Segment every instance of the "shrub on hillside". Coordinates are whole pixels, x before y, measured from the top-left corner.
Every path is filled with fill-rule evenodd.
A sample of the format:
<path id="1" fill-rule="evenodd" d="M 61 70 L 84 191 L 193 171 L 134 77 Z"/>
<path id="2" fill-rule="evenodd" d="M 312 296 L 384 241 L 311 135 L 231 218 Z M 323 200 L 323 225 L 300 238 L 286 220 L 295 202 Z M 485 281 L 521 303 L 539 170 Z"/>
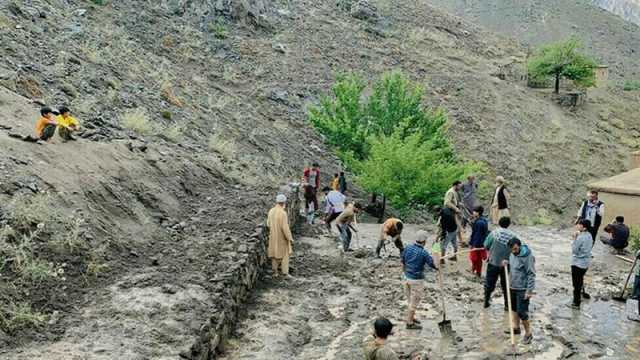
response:
<path id="1" fill-rule="evenodd" d="M 145 110 L 140 108 L 135 109 L 127 111 L 122 117 L 122 123 L 123 127 L 144 135 L 150 134 L 153 130 L 153 126 Z"/>
<path id="2" fill-rule="evenodd" d="M 634 252 L 640 250 L 640 226 L 636 225 L 632 225 L 631 227 L 630 225 L 630 235 L 629 239 L 630 247 Z"/>
<path id="3" fill-rule="evenodd" d="M 636 91 L 640 90 L 640 80 L 626 80 L 623 85 L 623 90 L 626 91 Z"/>
<path id="4" fill-rule="evenodd" d="M 442 201 L 442 195 L 455 179 L 460 179 L 468 173 L 481 170 L 477 164 L 463 162 L 458 159 L 446 135 L 447 119 L 444 110 L 427 108 L 422 105 L 423 89 L 410 81 L 400 72 L 385 73 L 373 86 L 373 91 L 369 97 L 362 96 L 366 85 L 362 79 L 354 74 L 340 75 L 332 89 L 332 96 L 323 97 L 319 106 L 310 109 L 310 121 L 325 137 L 327 143 L 337 149 L 342 160 L 354 170 L 362 186 L 369 192 L 386 194 L 396 208 L 407 211 L 413 205 L 434 205 Z"/>

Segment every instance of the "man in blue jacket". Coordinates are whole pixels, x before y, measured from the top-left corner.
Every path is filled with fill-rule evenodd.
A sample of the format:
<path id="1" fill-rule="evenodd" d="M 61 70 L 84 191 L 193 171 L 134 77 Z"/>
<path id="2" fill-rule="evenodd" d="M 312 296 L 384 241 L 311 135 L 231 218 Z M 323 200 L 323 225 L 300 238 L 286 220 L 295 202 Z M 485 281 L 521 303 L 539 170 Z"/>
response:
<path id="1" fill-rule="evenodd" d="M 520 322 L 522 322 L 525 332 L 523 343 L 527 344 L 531 343 L 532 339 L 529 317 L 529 302 L 534 293 L 536 273 L 535 270 L 535 259 L 531 251 L 527 245 L 522 244 L 519 239 L 514 238 L 509 241 L 509 245 L 511 252 L 509 259 L 504 261 L 505 267 L 508 263 L 510 270 L 510 292 L 512 313 L 509 315 L 513 317 L 514 331 L 515 334 L 521 334 Z M 510 331 L 505 332 L 510 334 Z"/>
<path id="2" fill-rule="evenodd" d="M 413 329 L 418 330 L 423 328 L 415 317 L 415 313 L 420 301 L 424 294 L 424 271 L 426 266 L 437 269 L 430 254 L 424 248 L 427 241 L 428 235 L 426 231 L 419 231 L 415 243 L 405 248 L 401 255 L 401 260 L 403 265 L 405 280 L 405 293 L 408 300 L 408 313 L 406 325 L 407 329 Z"/>

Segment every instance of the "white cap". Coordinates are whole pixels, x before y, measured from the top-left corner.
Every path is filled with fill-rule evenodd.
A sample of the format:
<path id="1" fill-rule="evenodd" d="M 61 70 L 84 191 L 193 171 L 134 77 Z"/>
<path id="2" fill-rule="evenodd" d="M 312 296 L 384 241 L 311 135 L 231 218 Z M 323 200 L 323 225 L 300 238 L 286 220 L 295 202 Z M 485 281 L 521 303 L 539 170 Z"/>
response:
<path id="1" fill-rule="evenodd" d="M 286 203 L 287 199 L 285 195 L 282 194 L 278 194 L 276 197 L 276 203 Z"/>
<path id="2" fill-rule="evenodd" d="M 416 237 L 416 242 L 422 243 L 426 243 L 429 237 L 427 232 L 423 230 L 421 230 L 417 232 Z"/>

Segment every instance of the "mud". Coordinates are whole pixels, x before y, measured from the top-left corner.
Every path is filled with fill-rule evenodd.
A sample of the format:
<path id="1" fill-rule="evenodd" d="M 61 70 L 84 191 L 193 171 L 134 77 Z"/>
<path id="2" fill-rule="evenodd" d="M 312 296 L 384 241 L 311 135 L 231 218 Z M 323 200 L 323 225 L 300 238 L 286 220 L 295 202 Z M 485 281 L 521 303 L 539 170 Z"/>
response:
<path id="1" fill-rule="evenodd" d="M 406 301 L 402 291 L 401 270 L 396 250 L 390 248 L 381 261 L 371 256 L 379 226 L 375 224 L 360 224 L 360 239 L 353 238 L 355 252 L 344 256 L 333 235 L 323 234 L 298 238 L 292 270 L 294 278 L 289 280 L 274 279 L 267 273 L 261 280 L 261 284 L 247 305 L 243 319 L 238 325 L 235 338 L 228 343 L 223 359 L 361 359 L 361 343 L 370 330 L 370 325 L 377 316 L 387 316 L 397 325 L 388 344 L 402 357 L 419 350 L 428 359 L 489 359 L 512 358 L 509 337 L 504 332 L 508 327 L 508 319 L 504 311 L 500 289 L 494 293 L 493 306 L 487 310 L 482 309 L 482 284 L 465 270 L 469 267 L 465 257 L 456 263 L 447 263 L 445 273 L 447 316 L 451 318 L 456 335 L 452 338 L 441 338 L 437 325 L 441 316 L 434 271 L 427 274 L 427 295 L 417 312 L 425 327 L 421 331 L 405 330 L 404 323 Z M 624 304 L 609 300 L 613 291 L 618 291 L 630 266 L 609 253 L 601 244 L 595 244 L 594 261 L 587 275 L 587 288 L 593 299 L 584 301 L 581 311 L 569 309 L 571 285 L 569 231 L 549 228 L 518 227 L 514 229 L 531 246 L 537 261 L 537 291 L 531 306 L 534 340 L 532 345 L 517 345 L 518 358 L 535 359 L 587 358 L 616 359 L 631 359 L 637 357 L 640 344 L 640 324 L 625 319 Z M 405 243 L 416 232 L 417 226 L 409 226 Z"/>

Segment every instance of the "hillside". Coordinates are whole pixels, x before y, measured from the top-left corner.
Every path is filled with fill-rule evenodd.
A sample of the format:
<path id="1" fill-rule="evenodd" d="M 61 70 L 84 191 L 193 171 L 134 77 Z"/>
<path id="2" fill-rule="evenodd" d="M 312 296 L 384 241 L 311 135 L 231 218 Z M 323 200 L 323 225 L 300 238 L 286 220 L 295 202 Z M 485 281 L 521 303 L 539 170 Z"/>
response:
<path id="1" fill-rule="evenodd" d="M 13 0 L 0 3 L 0 110 L 9 115 L 0 124 L 12 129 L 0 131 L 0 204 L 3 214 L 10 213 L 20 195 L 28 199 L 45 190 L 53 199 L 51 209 L 84 220 L 81 254 L 54 254 L 47 252 L 46 238 L 37 239 L 37 255 L 47 262 L 68 266 L 66 283 L 31 285 L 0 300 L 22 299 L 48 319 L 39 329 L 21 329 L 11 334 L 0 333 L 1 358 L 35 358 L 40 354 L 55 354 L 54 360 L 73 356 L 105 358 L 104 348 L 119 357 L 173 358 L 190 347 L 214 301 L 213 295 L 222 293 L 217 277 L 241 259 L 242 242 L 261 221 L 280 184 L 299 178 L 301 167 L 319 160 L 326 175 L 338 171 L 339 163 L 306 120 L 306 108 L 329 90 L 337 72 L 357 71 L 370 80 L 391 69 L 400 69 L 427 89 L 425 104 L 447 108 L 451 119 L 450 136 L 463 157 L 487 162 L 490 174 L 505 175 L 513 191 L 516 216 L 523 220 L 544 208 L 560 219 L 573 212 L 588 180 L 611 175 L 626 167 L 626 152 L 639 146 L 640 119 L 636 109 L 639 94 L 612 89 L 593 92 L 584 108 L 561 108 L 547 92 L 527 89 L 516 74 L 526 59 L 526 49 L 517 42 L 430 7 L 426 1 L 374 1 L 377 9 L 360 0 L 349 12 L 332 0 L 270 1 L 174 1 L 136 2 L 61 0 Z M 67 104 L 89 129 L 78 142 L 39 145 L 10 138 L 9 132 L 31 133 L 40 103 Z M 108 266 L 87 279 L 87 268 L 91 261 Z M 126 128 L 132 124 L 145 124 L 143 134 Z M 2 277 L 0 286 L 11 289 L 13 278 Z M 16 357 L 13 349 L 30 350 Z M 505 69 L 515 69 L 516 75 L 504 74 Z"/>
<path id="2" fill-rule="evenodd" d="M 430 0 L 430 4 L 494 31 L 517 39 L 528 45 L 530 50 L 542 44 L 575 36 L 582 40 L 590 52 L 602 63 L 608 65 L 613 80 L 640 78 L 640 57 L 637 52 L 640 47 L 640 28 L 635 24 L 626 21 L 622 18 L 596 6 L 592 0 L 530 0 L 520 1 L 515 5 L 513 1 L 505 0 L 471 1 L 461 0 Z"/>
<path id="3" fill-rule="evenodd" d="M 617 15 L 630 22 L 640 25 L 640 1 L 636 0 L 594 0 L 594 3 L 602 8 L 607 10 Z"/>

